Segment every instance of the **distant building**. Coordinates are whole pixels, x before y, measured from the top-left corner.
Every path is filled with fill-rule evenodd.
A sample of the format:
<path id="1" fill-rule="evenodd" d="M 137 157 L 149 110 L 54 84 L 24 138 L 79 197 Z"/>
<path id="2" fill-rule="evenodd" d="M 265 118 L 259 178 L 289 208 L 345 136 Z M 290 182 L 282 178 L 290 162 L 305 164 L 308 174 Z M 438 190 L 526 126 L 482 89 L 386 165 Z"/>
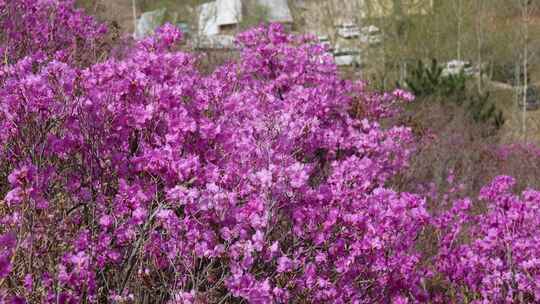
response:
<path id="1" fill-rule="evenodd" d="M 242 4 L 240 0 L 216 0 L 216 1 L 205 3 L 198 7 L 198 21 L 199 47 L 208 48 L 230 48 L 234 47 L 234 40 L 232 37 L 231 33 L 242 20 Z"/>
<path id="2" fill-rule="evenodd" d="M 237 29 L 240 22 L 242 22 L 243 15 L 242 12 L 242 4 L 241 0 L 216 0 L 216 21 L 218 28 L 220 34 L 234 34 L 235 29 Z"/>
<path id="3" fill-rule="evenodd" d="M 219 26 L 217 22 L 217 2 L 210 2 L 202 4 L 198 8 L 198 32 L 200 36 L 211 36 L 219 34 Z"/>
<path id="4" fill-rule="evenodd" d="M 267 16 L 265 16 L 268 22 L 276 22 L 286 24 L 293 24 L 293 18 L 287 0 L 214 0 L 216 1 L 206 3 L 199 6 L 198 10 L 199 16 L 198 28 L 200 36 L 233 35 L 236 31 L 246 15 L 250 14 L 249 9 L 254 4 L 263 9 Z"/>

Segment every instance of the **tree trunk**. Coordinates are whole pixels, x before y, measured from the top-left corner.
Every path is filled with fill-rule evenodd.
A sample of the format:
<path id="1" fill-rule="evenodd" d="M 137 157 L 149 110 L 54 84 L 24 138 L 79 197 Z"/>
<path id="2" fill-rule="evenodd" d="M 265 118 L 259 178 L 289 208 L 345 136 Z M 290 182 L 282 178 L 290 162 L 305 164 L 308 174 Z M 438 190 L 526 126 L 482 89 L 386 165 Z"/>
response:
<path id="1" fill-rule="evenodd" d="M 462 1 L 460 0 L 454 0 L 454 2 L 456 6 L 455 11 L 457 19 L 457 49 L 456 51 L 457 55 L 457 60 L 461 61 L 462 57 L 462 47 L 461 43 L 462 35 L 463 11 L 462 13 Z"/>
<path id="2" fill-rule="evenodd" d="M 527 123 L 526 121 L 527 115 L 526 111 L 527 105 L 528 76 L 528 49 L 529 29 L 528 25 L 529 21 L 529 7 L 528 0 L 522 0 L 521 5 L 522 3 L 523 40 L 523 76 L 524 80 L 522 101 L 522 129 L 523 139 L 526 140 L 527 138 Z"/>
<path id="3" fill-rule="evenodd" d="M 478 5 L 476 8 L 478 12 L 478 16 L 476 22 L 476 29 L 477 51 L 477 64 L 479 68 L 478 80 L 477 84 L 478 86 L 478 91 L 481 95 L 483 92 L 483 78 L 484 74 L 482 69 L 483 57 L 483 51 L 485 39 L 485 35 L 484 28 L 485 24 L 484 21 L 486 10 L 486 2 L 483 0 L 478 0 Z"/>
<path id="4" fill-rule="evenodd" d="M 137 28 L 137 15 L 136 0 L 132 0 L 132 6 L 133 22 L 134 28 L 133 32 L 133 36 L 135 37 L 135 33 Z"/>
<path id="5" fill-rule="evenodd" d="M 522 116 L 522 129 L 524 140 L 528 139 L 527 138 L 526 108 L 527 104 L 528 76 L 528 42 L 526 41 L 524 46 L 523 63 L 524 84 L 523 89 L 523 97 L 522 103 L 523 101 Z M 526 34 L 525 38 L 527 41 L 528 37 L 528 26 L 526 26 L 526 30 L 525 28 Z"/>

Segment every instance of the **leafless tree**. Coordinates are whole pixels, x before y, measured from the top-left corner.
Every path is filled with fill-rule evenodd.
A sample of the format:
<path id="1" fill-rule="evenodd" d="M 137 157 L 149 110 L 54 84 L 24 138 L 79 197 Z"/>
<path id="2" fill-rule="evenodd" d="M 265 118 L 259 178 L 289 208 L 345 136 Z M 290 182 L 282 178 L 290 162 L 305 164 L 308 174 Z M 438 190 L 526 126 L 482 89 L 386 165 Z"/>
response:
<path id="1" fill-rule="evenodd" d="M 476 45 L 476 55 L 477 64 L 479 69 L 479 73 L 477 76 L 477 87 L 479 93 L 483 93 L 483 63 L 484 59 L 483 56 L 484 48 L 486 40 L 486 20 L 488 16 L 487 10 L 488 10 L 488 0 L 474 0 L 474 5 L 473 7 L 477 14 L 474 24 L 475 31 Z"/>
<path id="2" fill-rule="evenodd" d="M 517 0 L 516 3 L 519 9 L 521 19 L 520 36 L 522 49 L 521 62 L 520 64 L 522 69 L 523 81 L 521 101 L 522 103 L 522 124 L 521 128 L 523 139 L 527 141 L 527 93 L 529 86 L 529 67 L 531 59 L 530 48 L 530 26 L 531 18 L 536 9 L 537 4 L 533 4 L 530 0 Z"/>

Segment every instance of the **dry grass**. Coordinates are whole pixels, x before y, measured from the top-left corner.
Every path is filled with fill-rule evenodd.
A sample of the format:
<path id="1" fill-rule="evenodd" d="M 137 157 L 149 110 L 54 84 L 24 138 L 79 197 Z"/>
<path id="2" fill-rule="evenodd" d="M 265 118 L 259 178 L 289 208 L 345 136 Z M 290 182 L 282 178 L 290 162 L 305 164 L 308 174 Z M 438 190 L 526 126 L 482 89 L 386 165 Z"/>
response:
<path id="1" fill-rule="evenodd" d="M 506 121 L 501 131 L 501 143 L 508 144 L 519 142 L 525 142 L 529 143 L 540 144 L 540 110 L 530 111 L 526 111 L 526 132 L 524 133 L 522 129 L 523 115 L 522 108 L 517 104 L 514 93 L 514 89 L 510 88 L 497 88 L 492 84 L 490 88 L 491 95 L 497 107 L 498 108 L 503 111 Z"/>

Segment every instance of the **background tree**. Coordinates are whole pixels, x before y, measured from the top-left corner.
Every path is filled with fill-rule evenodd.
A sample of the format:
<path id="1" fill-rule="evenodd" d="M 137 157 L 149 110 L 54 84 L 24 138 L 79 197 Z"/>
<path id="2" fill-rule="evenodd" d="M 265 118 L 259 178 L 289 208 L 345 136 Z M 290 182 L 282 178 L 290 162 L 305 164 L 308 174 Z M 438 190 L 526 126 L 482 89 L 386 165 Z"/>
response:
<path id="1" fill-rule="evenodd" d="M 518 6 L 521 19 L 521 26 L 519 27 L 520 33 L 522 52 L 521 56 L 522 60 L 521 65 L 523 73 L 523 84 L 521 97 L 522 109 L 522 129 L 523 139 L 526 140 L 527 138 L 527 93 L 529 86 L 529 68 L 532 58 L 530 46 L 531 43 L 530 28 L 531 19 L 537 7 L 537 1 L 535 2 L 528 0 L 520 0 L 515 2 Z"/>

